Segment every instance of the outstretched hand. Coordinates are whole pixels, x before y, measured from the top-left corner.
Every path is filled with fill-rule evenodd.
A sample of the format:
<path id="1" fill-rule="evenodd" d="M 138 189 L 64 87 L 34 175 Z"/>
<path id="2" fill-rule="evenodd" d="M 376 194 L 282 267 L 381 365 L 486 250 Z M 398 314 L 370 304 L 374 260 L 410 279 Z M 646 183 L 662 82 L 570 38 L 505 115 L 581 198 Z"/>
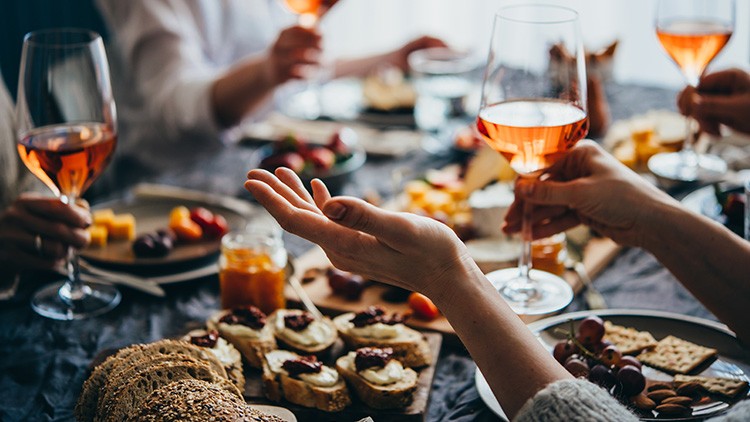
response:
<path id="1" fill-rule="evenodd" d="M 678 96 L 678 106 L 681 113 L 694 118 L 698 121 L 702 130 L 714 135 L 720 135 L 719 125 L 723 124 L 743 133 L 750 134 L 750 121 L 747 117 L 750 113 L 750 74 L 740 69 L 730 69 L 705 75 L 702 77 L 697 88 L 689 87 L 684 89 Z"/>
<path id="2" fill-rule="evenodd" d="M 648 219 L 656 206 L 675 201 L 613 158 L 592 141 L 584 140 L 546 171 L 545 181 L 519 179 L 516 188 L 516 198 L 507 215 L 503 230 L 510 234 L 520 232 L 523 201 L 533 202 L 532 223 L 533 238 L 543 238 L 576 226 L 582 223 L 620 243 L 635 246 L 643 246 L 645 233 L 649 230 Z"/>
<path id="3" fill-rule="evenodd" d="M 324 183 L 317 179 L 311 182 L 313 196 L 309 194 L 296 174 L 288 168 L 278 168 L 274 174 L 258 169 L 250 171 L 245 187 L 271 214 L 285 230 L 318 244 L 337 268 L 358 273 L 370 278 L 408 289 L 422 292 L 430 296 L 441 292 L 446 283 L 451 283 L 453 271 L 464 271 L 461 267 L 470 259 L 464 245 L 447 226 L 431 219 L 411 214 L 387 211 L 352 197 L 331 197 Z"/>

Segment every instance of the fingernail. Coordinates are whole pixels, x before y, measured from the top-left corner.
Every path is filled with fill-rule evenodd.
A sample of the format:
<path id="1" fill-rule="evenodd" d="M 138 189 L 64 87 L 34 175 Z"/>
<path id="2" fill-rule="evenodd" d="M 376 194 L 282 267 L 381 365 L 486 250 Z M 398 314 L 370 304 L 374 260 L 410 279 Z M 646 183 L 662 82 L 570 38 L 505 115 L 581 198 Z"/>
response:
<path id="1" fill-rule="evenodd" d="M 345 206 L 337 202 L 331 202 L 324 207 L 324 214 L 329 218 L 333 220 L 341 220 L 345 215 L 347 210 Z"/>

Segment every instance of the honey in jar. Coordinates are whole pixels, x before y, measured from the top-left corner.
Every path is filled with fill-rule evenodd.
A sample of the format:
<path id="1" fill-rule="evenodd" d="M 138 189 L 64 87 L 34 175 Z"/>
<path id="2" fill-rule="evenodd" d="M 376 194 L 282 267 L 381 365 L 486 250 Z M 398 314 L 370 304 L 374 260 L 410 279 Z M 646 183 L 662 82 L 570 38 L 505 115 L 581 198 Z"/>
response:
<path id="1" fill-rule="evenodd" d="M 567 257 L 566 238 L 564 233 L 559 233 L 553 236 L 533 241 L 531 248 L 533 268 L 551 273 L 560 276 L 564 275 L 565 269 L 565 260 Z"/>
<path id="2" fill-rule="evenodd" d="M 219 280 L 220 278 L 221 304 L 222 308 L 231 308 L 249 305 L 254 305 L 265 313 L 269 313 L 286 305 L 284 290 L 286 277 L 285 270 L 287 256 L 280 238 L 268 233 L 264 233 L 247 231 L 239 233 L 230 233 L 222 238 L 222 252 L 219 263 L 220 267 Z"/>

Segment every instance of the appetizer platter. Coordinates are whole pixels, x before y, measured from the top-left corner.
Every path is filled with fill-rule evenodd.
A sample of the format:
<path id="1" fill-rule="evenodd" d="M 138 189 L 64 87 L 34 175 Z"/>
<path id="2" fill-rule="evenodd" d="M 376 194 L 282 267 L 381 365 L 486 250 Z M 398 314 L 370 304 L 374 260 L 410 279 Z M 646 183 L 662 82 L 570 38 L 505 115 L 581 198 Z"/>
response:
<path id="1" fill-rule="evenodd" d="M 722 413 L 739 401 L 748 397 L 750 359 L 732 332 L 721 324 L 703 319 L 656 311 L 609 310 L 567 314 L 538 321 L 529 325 L 553 356 L 575 376 L 584 378 L 602 386 L 644 420 L 698 420 Z M 480 372 L 477 371 L 477 387 L 488 406 L 498 414 L 502 412 Z"/>

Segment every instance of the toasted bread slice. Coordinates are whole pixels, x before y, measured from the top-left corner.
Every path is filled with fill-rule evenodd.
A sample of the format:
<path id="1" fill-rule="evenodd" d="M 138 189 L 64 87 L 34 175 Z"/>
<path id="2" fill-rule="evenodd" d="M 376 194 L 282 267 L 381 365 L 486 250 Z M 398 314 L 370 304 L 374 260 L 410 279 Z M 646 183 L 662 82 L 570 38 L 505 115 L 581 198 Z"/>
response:
<path id="1" fill-rule="evenodd" d="M 349 392 L 343 379 L 336 373 L 336 383 L 328 386 L 317 385 L 307 381 L 302 377 L 292 377 L 281 366 L 285 360 L 300 358 L 296 353 L 284 350 L 275 350 L 265 355 L 262 377 L 265 395 L 271 400 L 277 402 L 284 398 L 288 401 L 297 404 L 330 412 L 340 411 L 351 403 Z M 335 372 L 334 368 L 324 368 L 324 370 Z"/>
<path id="2" fill-rule="evenodd" d="M 171 383 L 152 392 L 145 400 L 141 409 L 129 417 L 127 421 L 140 422 L 177 422 L 186 420 L 200 422 L 217 421 L 215 420 L 281 422 L 280 418 L 262 413 L 248 406 L 244 401 L 225 389 L 220 385 L 193 379 L 186 379 Z"/>
<path id="3" fill-rule="evenodd" d="M 333 321 L 338 331 L 339 335 L 344 341 L 348 348 L 352 350 L 363 347 L 389 347 L 393 349 L 394 357 L 404 365 L 409 367 L 416 368 L 427 366 L 432 363 L 432 354 L 428 343 L 423 335 L 417 331 L 399 323 L 391 327 L 396 334 L 395 336 L 388 338 L 366 337 L 353 332 L 352 331 L 353 326 L 350 322 L 355 315 L 354 313 L 345 313 L 334 318 Z"/>
<path id="4" fill-rule="evenodd" d="M 354 351 L 339 358 L 336 362 L 336 367 L 338 371 L 346 380 L 348 385 L 351 386 L 356 394 L 366 405 L 376 409 L 386 409 L 403 408 L 408 406 L 412 403 L 414 394 L 417 388 L 418 375 L 415 371 L 407 367 L 403 368 L 403 376 L 399 381 L 383 385 L 372 383 L 360 375 L 357 371 L 355 365 L 355 356 Z"/>
<path id="5" fill-rule="evenodd" d="M 319 356 L 324 355 L 329 351 L 338 338 L 338 334 L 335 326 L 329 317 L 325 317 L 312 321 L 305 329 L 298 331 L 293 330 L 285 325 L 284 317 L 287 315 L 294 315 L 303 313 L 304 311 L 293 309 L 280 309 L 268 316 L 268 324 L 273 327 L 274 336 L 281 347 L 291 350 L 304 355 L 315 355 Z"/>
<path id="6" fill-rule="evenodd" d="M 134 376 L 128 378 L 128 381 L 113 389 L 108 388 L 103 401 L 100 401 L 100 408 L 95 420 L 104 422 L 115 421 L 123 421 L 130 415 L 140 411 L 141 403 L 154 391 L 173 382 L 185 379 L 197 379 L 213 383 L 220 383 L 224 381 L 226 388 L 235 388 L 234 394 L 241 398 L 240 394 L 231 382 L 220 376 L 207 365 L 202 363 L 174 362 L 164 362 L 153 365 Z"/>
<path id="7" fill-rule="evenodd" d="M 268 322 L 261 330 L 255 330 L 249 327 L 237 324 L 233 325 L 228 324 L 218 321 L 224 316 L 231 311 L 225 310 L 214 313 L 208 320 L 207 327 L 216 331 L 240 352 L 250 366 L 256 368 L 262 368 L 262 363 L 264 354 L 272 350 L 276 349 L 277 345 L 273 333 L 273 327 Z"/>
<path id="8" fill-rule="evenodd" d="M 245 380 L 242 363 L 242 357 L 239 351 L 233 345 L 220 336 L 212 347 L 197 344 L 199 347 L 203 347 L 215 355 L 217 359 L 221 362 L 228 376 L 229 380 L 233 382 L 240 391 L 244 391 L 245 384 Z M 208 330 L 200 329 L 190 331 L 187 335 L 182 339 L 190 343 L 193 338 L 206 338 L 209 334 Z"/>

